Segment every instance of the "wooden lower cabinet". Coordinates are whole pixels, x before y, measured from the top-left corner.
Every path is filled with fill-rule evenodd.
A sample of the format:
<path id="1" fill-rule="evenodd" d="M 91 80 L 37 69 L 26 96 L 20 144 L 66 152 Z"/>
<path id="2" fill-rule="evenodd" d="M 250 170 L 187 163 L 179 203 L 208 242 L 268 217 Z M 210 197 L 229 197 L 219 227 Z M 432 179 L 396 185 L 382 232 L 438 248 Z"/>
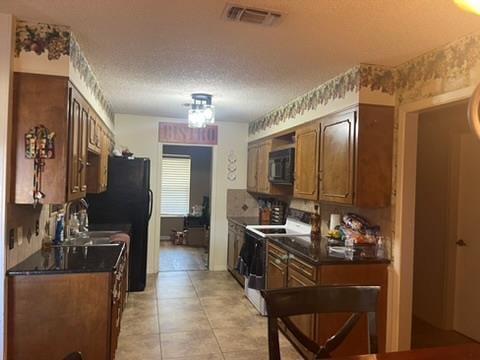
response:
<path id="1" fill-rule="evenodd" d="M 267 289 L 274 289 L 283 288 L 287 286 L 287 265 L 281 260 L 270 255 L 267 261 L 267 272 L 268 276 L 267 281 Z"/>
<path id="2" fill-rule="evenodd" d="M 292 322 L 306 335 L 313 340 L 315 337 L 315 319 L 316 315 L 311 315 L 303 315 L 295 316 L 291 317 Z M 315 285 L 315 283 L 301 274 L 297 272 L 290 267 L 288 268 L 287 283 L 287 287 L 291 288 L 298 287 L 302 287 Z"/>
<path id="3" fill-rule="evenodd" d="M 243 286 L 245 281 L 243 275 L 240 274 L 236 269 L 238 258 L 242 247 L 245 240 L 245 228 L 242 226 L 230 221 L 228 228 L 228 237 L 227 260 L 227 268 L 237 281 Z"/>
<path id="4" fill-rule="evenodd" d="M 309 263 L 307 259 L 297 257 L 293 255 L 279 245 L 269 242 L 267 250 L 267 288 L 272 289 L 286 287 L 296 287 L 311 286 L 316 284 L 323 285 L 377 285 L 381 287 L 377 317 L 379 348 L 379 352 L 385 352 L 386 329 L 387 289 L 388 285 L 387 270 L 387 264 L 357 264 L 317 265 Z M 320 344 L 324 344 L 328 338 L 336 333 L 351 314 L 313 314 L 292 317 L 291 319 L 304 334 L 315 340 Z M 341 356 L 364 354 L 368 352 L 368 345 L 366 315 L 362 318 L 342 344 L 332 355 Z M 281 321 L 278 322 L 280 328 L 301 353 L 308 354 L 292 335 L 291 336 Z"/>
<path id="5" fill-rule="evenodd" d="M 116 272 L 81 273 L 7 276 L 8 296 L 7 329 L 7 359 L 24 360 L 36 359 L 41 360 L 62 359 L 72 352 L 80 351 L 85 359 L 110 360 L 114 358 L 121 321 L 121 317 L 126 298 L 126 273 L 127 269 L 126 252 L 124 252 Z"/>

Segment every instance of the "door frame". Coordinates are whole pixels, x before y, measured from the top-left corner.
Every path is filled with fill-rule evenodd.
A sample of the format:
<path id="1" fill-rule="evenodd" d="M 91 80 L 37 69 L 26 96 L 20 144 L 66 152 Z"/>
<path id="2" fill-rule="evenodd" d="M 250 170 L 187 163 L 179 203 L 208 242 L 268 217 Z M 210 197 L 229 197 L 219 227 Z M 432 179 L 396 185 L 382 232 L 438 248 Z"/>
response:
<path id="1" fill-rule="evenodd" d="M 159 272 L 160 264 L 159 265 L 161 224 L 161 195 L 162 179 L 161 174 L 163 154 L 163 146 L 166 145 L 183 146 L 208 147 L 212 149 L 211 156 L 210 188 L 210 224 L 209 239 L 208 268 L 207 270 L 214 271 L 214 261 L 213 257 L 215 245 L 214 242 L 215 237 L 213 235 L 217 225 L 214 220 L 214 216 L 216 208 L 215 201 L 215 195 L 213 190 L 215 187 L 215 181 L 214 177 L 216 166 L 216 152 L 217 148 L 215 145 L 199 144 L 166 143 L 159 142 L 157 152 L 158 156 L 157 173 L 157 184 L 155 184 L 155 193 L 158 195 L 154 201 L 154 206 L 156 206 L 160 215 L 155 228 L 155 232 L 158 236 L 159 241 L 155 243 L 154 249 L 156 262 L 156 272 Z"/>
<path id="2" fill-rule="evenodd" d="M 473 92 L 475 85 L 461 89 L 401 105 L 397 108 L 398 127 L 397 152 L 397 165 L 395 177 L 396 200 L 394 211 L 394 239 L 392 243 L 392 264 L 389 270 L 389 310 L 387 324 L 387 351 L 404 350 L 410 349 L 411 341 L 411 328 L 413 296 L 413 275 L 415 212 L 416 184 L 417 136 L 418 120 L 420 112 L 446 106 L 458 102 L 467 100 Z"/>
<path id="3" fill-rule="evenodd" d="M 14 17 L 9 14 L 0 14 L 0 230 L 1 238 L 6 238 L 6 205 L 8 200 L 9 176 L 9 166 L 8 151 L 11 128 L 9 125 L 11 123 L 12 87 L 14 36 Z M 0 341 L 0 358 L 4 359 L 5 353 L 5 340 L 6 336 L 5 319 L 6 310 L 5 307 L 5 282 L 6 260 L 5 242 L 0 248 L 0 267 L 3 273 L 0 282 L 0 326 L 1 330 Z"/>

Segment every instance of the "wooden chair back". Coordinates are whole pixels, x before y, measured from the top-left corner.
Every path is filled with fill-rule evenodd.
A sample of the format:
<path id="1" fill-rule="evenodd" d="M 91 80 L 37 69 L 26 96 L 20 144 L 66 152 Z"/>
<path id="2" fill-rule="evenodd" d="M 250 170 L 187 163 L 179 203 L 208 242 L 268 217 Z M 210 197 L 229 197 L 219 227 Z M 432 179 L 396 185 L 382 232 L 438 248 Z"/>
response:
<path id="1" fill-rule="evenodd" d="M 343 342 L 360 318 L 363 313 L 367 314 L 368 324 L 369 354 L 377 353 L 378 347 L 376 311 L 380 286 L 340 286 L 332 285 L 330 286 L 314 286 L 268 290 L 263 290 L 262 293 L 265 299 L 268 317 L 269 360 L 280 360 L 280 353 L 278 333 L 278 319 L 281 319 L 285 326 L 306 349 L 312 353 L 314 359 L 323 359 L 330 358 L 330 354 Z M 308 337 L 291 321 L 289 317 L 298 315 L 328 313 L 353 313 L 338 331 L 329 338 L 323 345 L 319 345 L 315 340 Z"/>
<path id="2" fill-rule="evenodd" d="M 81 352 L 73 352 L 66 356 L 63 360 L 83 360 L 83 356 L 82 356 Z"/>

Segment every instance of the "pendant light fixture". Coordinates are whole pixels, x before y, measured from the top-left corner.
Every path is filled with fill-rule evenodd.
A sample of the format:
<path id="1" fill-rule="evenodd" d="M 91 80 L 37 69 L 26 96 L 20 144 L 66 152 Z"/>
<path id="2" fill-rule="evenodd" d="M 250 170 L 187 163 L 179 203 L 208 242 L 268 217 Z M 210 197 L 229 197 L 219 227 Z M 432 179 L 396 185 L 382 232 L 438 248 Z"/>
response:
<path id="1" fill-rule="evenodd" d="M 212 104 L 212 95 L 207 94 L 203 93 L 195 93 L 191 95 L 193 102 L 188 112 L 188 126 L 192 128 L 203 128 L 210 124 L 213 124 L 215 119 L 215 108 Z"/>
<path id="2" fill-rule="evenodd" d="M 480 15 L 480 0 L 454 0 L 454 3 L 461 8 L 466 11 L 471 12 L 475 14 Z"/>

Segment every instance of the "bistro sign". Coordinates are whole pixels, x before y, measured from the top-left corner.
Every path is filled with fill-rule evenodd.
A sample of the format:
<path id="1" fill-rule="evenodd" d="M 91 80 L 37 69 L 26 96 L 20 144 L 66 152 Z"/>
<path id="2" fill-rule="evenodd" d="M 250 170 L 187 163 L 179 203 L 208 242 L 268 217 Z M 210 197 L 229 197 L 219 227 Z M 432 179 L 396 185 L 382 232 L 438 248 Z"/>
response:
<path id="1" fill-rule="evenodd" d="M 204 128 L 190 128 L 187 124 L 179 123 L 173 123 L 159 122 L 159 142 L 162 143 L 190 144 L 209 145 L 217 145 L 218 139 L 218 130 L 217 125 L 210 125 Z"/>

